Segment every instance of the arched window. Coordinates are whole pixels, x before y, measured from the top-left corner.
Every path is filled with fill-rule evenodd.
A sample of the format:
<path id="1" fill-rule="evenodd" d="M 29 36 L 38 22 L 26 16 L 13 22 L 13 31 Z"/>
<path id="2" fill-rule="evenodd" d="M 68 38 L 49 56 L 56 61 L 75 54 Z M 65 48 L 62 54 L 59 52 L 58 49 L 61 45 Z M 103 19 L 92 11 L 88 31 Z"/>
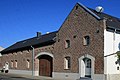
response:
<path id="1" fill-rule="evenodd" d="M 27 59 L 27 65 L 26 63 L 27 68 L 30 68 L 30 61 L 31 60 Z"/>
<path id="2" fill-rule="evenodd" d="M 13 60 L 11 60 L 11 68 L 13 68 Z"/>
<path id="3" fill-rule="evenodd" d="M 84 36 L 83 41 L 83 45 L 89 45 L 90 43 L 90 37 L 88 36 Z"/>
<path id="4" fill-rule="evenodd" d="M 15 62 L 15 68 L 17 68 L 18 64 L 16 59 Z"/>
<path id="5" fill-rule="evenodd" d="M 70 64 L 70 57 L 68 56 L 64 58 L 64 69 L 70 69 L 71 65 Z"/>

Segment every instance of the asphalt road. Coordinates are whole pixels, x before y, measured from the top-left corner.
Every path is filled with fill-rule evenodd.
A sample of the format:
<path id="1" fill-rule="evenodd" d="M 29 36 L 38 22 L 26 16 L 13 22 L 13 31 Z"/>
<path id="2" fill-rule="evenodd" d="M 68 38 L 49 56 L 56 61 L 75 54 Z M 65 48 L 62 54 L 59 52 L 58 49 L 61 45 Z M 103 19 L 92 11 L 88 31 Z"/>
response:
<path id="1" fill-rule="evenodd" d="M 21 77 L 9 75 L 1 75 L 0 73 L 0 80 L 34 80 L 36 79 L 32 79 Z"/>
<path id="2" fill-rule="evenodd" d="M 26 76 L 23 77 L 23 75 L 10 74 L 8 73 L 9 74 L 0 73 L 0 80 L 55 80 L 53 79 L 42 77 L 38 77 Z"/>

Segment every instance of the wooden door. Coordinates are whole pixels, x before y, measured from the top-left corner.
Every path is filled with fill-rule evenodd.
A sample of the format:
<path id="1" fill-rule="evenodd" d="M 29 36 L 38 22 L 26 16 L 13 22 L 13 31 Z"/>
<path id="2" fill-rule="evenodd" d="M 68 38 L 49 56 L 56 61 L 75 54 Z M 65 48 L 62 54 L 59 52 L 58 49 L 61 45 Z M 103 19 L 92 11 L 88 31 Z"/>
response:
<path id="1" fill-rule="evenodd" d="M 45 76 L 52 77 L 52 57 L 45 55 L 44 55 L 40 57 L 39 62 L 39 75 L 41 76 Z"/>

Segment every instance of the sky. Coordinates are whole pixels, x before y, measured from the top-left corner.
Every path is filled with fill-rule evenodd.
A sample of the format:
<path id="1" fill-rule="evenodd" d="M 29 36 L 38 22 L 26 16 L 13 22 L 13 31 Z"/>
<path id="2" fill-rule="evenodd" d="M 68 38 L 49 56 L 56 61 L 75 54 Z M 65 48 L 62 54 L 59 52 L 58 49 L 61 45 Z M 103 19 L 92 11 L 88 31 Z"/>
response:
<path id="1" fill-rule="evenodd" d="M 76 3 L 79 2 L 86 6 L 94 9 L 98 6 L 102 6 L 104 9 L 104 13 L 106 13 L 116 17 L 120 18 L 120 0 L 0 0 L 0 46 L 6 48 L 10 46 L 19 41 L 34 37 L 36 36 L 36 32 L 40 32 L 43 34 L 45 34 L 47 32 L 52 32 L 58 30 L 61 26 L 65 19 L 68 15 Z"/>

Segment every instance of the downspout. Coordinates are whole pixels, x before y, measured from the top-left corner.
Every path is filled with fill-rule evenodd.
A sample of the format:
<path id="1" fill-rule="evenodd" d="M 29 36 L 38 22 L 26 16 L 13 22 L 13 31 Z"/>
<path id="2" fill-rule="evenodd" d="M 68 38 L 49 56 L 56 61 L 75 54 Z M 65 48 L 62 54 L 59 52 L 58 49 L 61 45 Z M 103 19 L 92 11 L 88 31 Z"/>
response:
<path id="1" fill-rule="evenodd" d="M 115 41 L 116 29 L 115 30 L 113 34 L 113 53 L 115 53 Z"/>
<path id="2" fill-rule="evenodd" d="M 35 47 L 31 46 L 32 50 L 32 76 L 34 76 L 34 48 Z"/>

